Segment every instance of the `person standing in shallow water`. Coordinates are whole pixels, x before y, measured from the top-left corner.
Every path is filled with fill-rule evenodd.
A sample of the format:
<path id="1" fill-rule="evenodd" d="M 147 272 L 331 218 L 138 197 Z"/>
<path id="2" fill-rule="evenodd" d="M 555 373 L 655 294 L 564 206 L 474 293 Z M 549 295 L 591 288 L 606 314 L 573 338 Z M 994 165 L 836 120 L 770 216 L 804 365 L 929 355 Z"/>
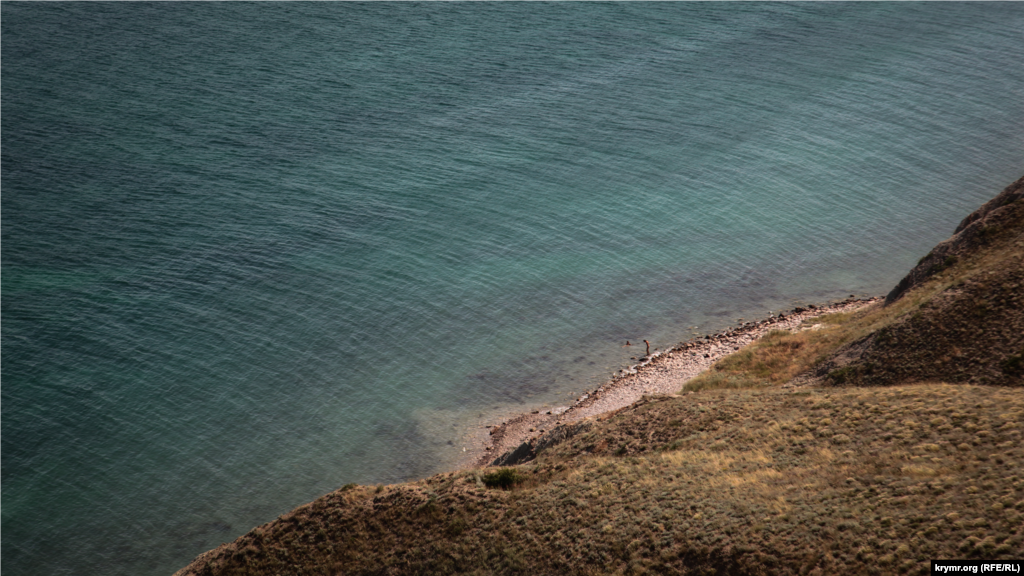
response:
<path id="1" fill-rule="evenodd" d="M 644 342 L 646 345 L 646 355 L 649 356 L 650 354 L 650 346 L 649 341 L 645 339 Z"/>

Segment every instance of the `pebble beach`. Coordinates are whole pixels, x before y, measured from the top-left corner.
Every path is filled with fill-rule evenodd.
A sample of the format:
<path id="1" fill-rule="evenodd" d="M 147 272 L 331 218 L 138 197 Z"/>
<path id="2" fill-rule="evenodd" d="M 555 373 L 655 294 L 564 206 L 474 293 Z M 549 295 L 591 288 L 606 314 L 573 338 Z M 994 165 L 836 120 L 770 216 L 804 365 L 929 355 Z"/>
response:
<path id="1" fill-rule="evenodd" d="M 631 405 L 646 396 L 679 394 L 687 382 L 708 369 L 722 358 L 742 348 L 774 330 L 796 331 L 808 320 L 828 314 L 854 311 L 881 301 L 881 297 L 860 299 L 852 298 L 820 306 L 812 305 L 734 326 L 723 331 L 687 341 L 662 351 L 655 350 L 648 355 L 638 356 L 636 364 L 621 370 L 600 386 L 583 394 L 570 405 L 551 408 L 543 407 L 509 415 L 508 419 L 498 424 L 482 423 L 467 440 L 466 455 L 463 461 L 465 467 L 480 467 L 494 464 L 497 459 L 527 442 L 534 444 L 542 441 L 545 434 L 560 426 L 609 414 Z M 812 324 L 801 329 L 814 329 Z M 637 348 L 643 350 L 645 345 L 641 344 Z"/>

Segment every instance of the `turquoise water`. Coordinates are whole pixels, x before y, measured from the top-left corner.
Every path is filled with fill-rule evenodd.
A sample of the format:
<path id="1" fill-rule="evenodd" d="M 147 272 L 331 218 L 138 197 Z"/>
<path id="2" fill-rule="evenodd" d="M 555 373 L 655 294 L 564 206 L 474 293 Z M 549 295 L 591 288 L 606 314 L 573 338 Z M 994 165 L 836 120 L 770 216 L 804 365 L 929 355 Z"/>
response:
<path id="1" fill-rule="evenodd" d="M 461 438 L 481 414 L 572 398 L 628 362 L 627 338 L 666 346 L 742 317 L 852 294 L 883 294 L 964 216 L 1022 173 L 1024 149 L 1024 7 L 1013 4 L 78 4 L 4 3 L 2 17 L 2 567 L 5 574 L 168 575 L 197 554 L 345 483 L 395 482 L 441 470 L 459 458 Z"/>

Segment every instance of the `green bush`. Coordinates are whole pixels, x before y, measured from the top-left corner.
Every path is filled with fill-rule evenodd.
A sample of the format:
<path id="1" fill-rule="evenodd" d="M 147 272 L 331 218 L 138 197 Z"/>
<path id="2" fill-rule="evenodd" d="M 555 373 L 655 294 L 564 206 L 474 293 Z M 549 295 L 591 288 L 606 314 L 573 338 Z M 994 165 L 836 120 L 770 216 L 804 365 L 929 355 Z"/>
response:
<path id="1" fill-rule="evenodd" d="M 856 367 L 852 366 L 847 366 L 828 373 L 827 377 L 833 384 L 840 385 L 853 381 L 858 376 L 858 371 Z"/>
<path id="2" fill-rule="evenodd" d="M 928 274 L 936 274 L 945 270 L 955 265 L 958 261 L 957 256 L 953 255 L 949 255 L 941 263 L 937 263 L 931 266 L 928 271 Z"/>
<path id="3" fill-rule="evenodd" d="M 485 485 L 490 488 L 495 488 L 508 489 L 515 485 L 524 481 L 525 477 L 519 473 L 515 468 L 502 468 L 496 471 L 486 474 L 482 476 L 482 480 Z"/>
<path id="4" fill-rule="evenodd" d="M 1008 375 L 1013 376 L 1024 372 L 1024 351 L 1020 354 L 1010 356 L 1003 361 L 1001 367 L 1003 372 Z"/>

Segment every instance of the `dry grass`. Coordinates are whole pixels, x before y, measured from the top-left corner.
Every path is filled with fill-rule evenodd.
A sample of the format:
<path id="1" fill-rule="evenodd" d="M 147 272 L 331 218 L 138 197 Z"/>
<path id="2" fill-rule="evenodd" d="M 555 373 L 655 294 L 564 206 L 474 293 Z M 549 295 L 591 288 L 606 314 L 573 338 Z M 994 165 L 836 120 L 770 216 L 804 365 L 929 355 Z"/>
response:
<path id="1" fill-rule="evenodd" d="M 753 388 L 782 384 L 811 369 L 842 345 L 850 341 L 852 332 L 847 328 L 854 315 L 847 313 L 839 313 L 816 318 L 805 329 L 794 333 L 776 330 L 737 352 L 718 361 L 711 369 L 688 382 L 684 387 L 683 391 L 696 391 L 708 389 Z"/>
<path id="2" fill-rule="evenodd" d="M 1007 388 L 931 384 L 894 388 L 739 391 L 707 391 L 683 398 L 654 399 L 599 424 L 581 437 L 545 452 L 536 463 L 515 468 L 524 481 L 508 490 L 483 486 L 486 470 L 444 474 L 423 481 L 384 488 L 361 487 L 332 493 L 222 548 L 192 571 L 196 574 L 584 574 L 703 573 L 734 574 L 927 573 L 927 558 L 956 557 L 1012 558 L 1024 551 L 1024 450 L 1021 443 L 1024 395 Z M 612 447 L 630 438 L 625 456 L 591 451 L 604 440 Z"/>

